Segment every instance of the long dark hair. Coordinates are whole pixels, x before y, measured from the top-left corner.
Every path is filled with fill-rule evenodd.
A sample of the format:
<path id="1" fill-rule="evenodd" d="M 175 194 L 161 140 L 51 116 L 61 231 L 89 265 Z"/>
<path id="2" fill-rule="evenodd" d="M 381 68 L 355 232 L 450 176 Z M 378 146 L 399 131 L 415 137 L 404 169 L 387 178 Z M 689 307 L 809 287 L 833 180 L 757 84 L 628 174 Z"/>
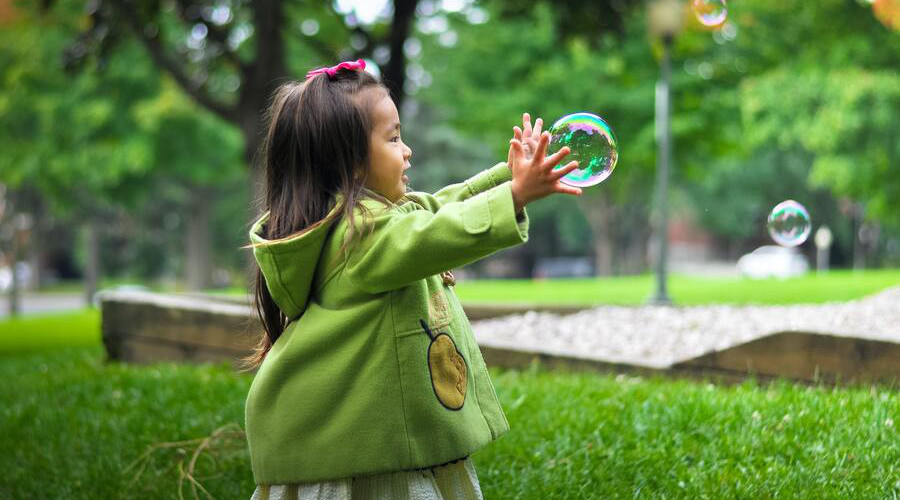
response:
<path id="1" fill-rule="evenodd" d="M 263 228 L 263 238 L 272 241 L 294 237 L 332 220 L 347 216 L 350 228 L 340 249 L 343 253 L 359 231 L 355 230 L 354 208 L 366 212 L 360 201 L 364 197 L 373 197 L 389 205 L 389 201 L 364 187 L 368 170 L 369 138 L 373 125 L 370 109 L 380 90 L 389 95 L 388 90 L 376 77 L 364 71 L 342 69 L 332 76 L 320 74 L 301 82 L 293 81 L 277 87 L 265 116 L 267 122 L 266 135 L 261 149 L 266 175 L 263 211 L 269 211 L 269 217 Z M 254 293 L 257 313 L 264 329 L 254 353 L 243 359 L 244 371 L 256 369 L 287 326 L 288 320 L 270 295 L 261 270 L 255 266 Z M 326 220 L 327 215 L 335 208 L 337 192 L 343 195 L 341 206 Z"/>

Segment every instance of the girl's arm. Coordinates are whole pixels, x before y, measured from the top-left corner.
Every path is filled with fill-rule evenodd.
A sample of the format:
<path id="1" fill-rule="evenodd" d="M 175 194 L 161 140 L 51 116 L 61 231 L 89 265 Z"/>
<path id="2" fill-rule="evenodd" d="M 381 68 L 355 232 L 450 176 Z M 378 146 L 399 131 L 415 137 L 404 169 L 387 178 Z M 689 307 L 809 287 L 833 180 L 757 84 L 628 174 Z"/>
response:
<path id="1" fill-rule="evenodd" d="M 443 204 L 458 201 L 463 201 L 482 192 L 497 186 L 512 179 L 511 171 L 504 161 L 489 169 L 485 170 L 462 182 L 451 184 L 432 194 L 425 192 L 410 192 L 405 195 L 432 212 L 436 212 Z"/>
<path id="2" fill-rule="evenodd" d="M 460 183 L 450 185 L 433 194 L 421 192 L 407 193 L 409 197 L 430 211 L 434 212 L 444 203 L 464 200 L 485 190 L 492 188 L 512 179 L 511 169 L 513 150 L 511 149 L 506 163 L 500 163 L 488 170 L 483 171 L 467 180 Z M 513 127 L 514 138 L 522 143 L 525 160 L 531 160 L 540 141 L 543 120 L 539 117 L 532 128 L 530 113 L 525 112 L 523 116 L 523 125 L 521 129 L 517 126 Z"/>
<path id="3" fill-rule="evenodd" d="M 441 204 L 434 212 L 427 210 L 415 210 L 408 212 L 389 210 L 376 214 L 372 220 L 373 231 L 351 250 L 344 273 L 362 289 L 371 293 L 379 293 L 403 287 L 426 277 L 479 260 L 499 250 L 523 243 L 528 240 L 528 220 L 526 215 L 517 221 L 512 193 L 511 182 L 506 182 L 460 201 L 451 201 Z"/>

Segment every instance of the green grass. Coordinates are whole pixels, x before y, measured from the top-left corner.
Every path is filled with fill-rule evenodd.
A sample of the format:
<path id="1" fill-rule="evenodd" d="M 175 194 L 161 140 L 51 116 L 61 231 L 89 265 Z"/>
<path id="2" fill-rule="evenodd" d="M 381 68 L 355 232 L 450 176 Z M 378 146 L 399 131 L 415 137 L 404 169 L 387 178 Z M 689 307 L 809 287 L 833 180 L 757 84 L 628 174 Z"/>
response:
<path id="1" fill-rule="evenodd" d="M 857 299 L 892 286 L 900 285 L 900 269 L 868 270 L 857 273 L 850 271 L 833 271 L 823 275 L 811 275 L 785 280 L 752 280 L 741 278 L 707 278 L 673 275 L 668 282 L 669 294 L 677 305 L 701 305 L 722 303 L 739 304 L 775 304 L 818 303 Z M 461 280 L 456 287 L 457 294 L 464 303 L 501 303 L 590 305 L 595 304 L 643 304 L 653 294 L 655 283 L 653 275 L 537 281 L 525 280 Z"/>
<path id="2" fill-rule="evenodd" d="M 818 303 L 857 299 L 892 286 L 900 285 L 900 269 L 870 269 L 858 272 L 847 270 L 834 270 L 822 275 L 811 273 L 806 276 L 784 280 L 773 279 L 754 280 L 738 277 L 706 277 L 671 275 L 668 283 L 670 295 L 677 305 L 701 305 L 721 303 L 738 304 L 775 304 Z M 613 304 L 634 305 L 645 303 L 655 290 L 655 277 L 650 274 L 632 276 L 579 279 L 527 280 L 461 280 L 456 287 L 457 294 L 466 303 L 570 304 L 575 305 Z M 248 297 L 248 291 L 242 287 L 206 290 L 208 294 Z M 63 283 L 41 290 L 47 292 L 81 292 L 81 283 Z M 152 290 L 171 293 L 170 285 L 155 283 L 143 283 Z M 137 282 L 120 279 L 104 282 L 105 287 Z M 177 284 L 176 291 L 182 289 Z"/>
<path id="3" fill-rule="evenodd" d="M 590 374 L 550 373 L 536 366 L 524 371 L 490 371 L 513 430 L 472 456 L 486 499 L 666 498 L 683 499 L 883 499 L 900 497 L 900 438 L 897 433 L 900 417 L 896 387 L 807 387 L 784 382 L 722 386 L 689 381 Z M 146 366 L 104 362 L 102 351 L 97 346 L 0 357 L 0 418 L 0 499 L 178 499 L 179 464 L 185 468 L 199 442 L 160 448 L 139 460 L 150 445 L 201 438 L 224 426 L 243 426 L 243 405 L 251 377 L 231 373 L 226 364 L 193 366 L 166 363 Z M 199 456 L 193 476 L 217 499 L 248 499 L 254 487 L 245 442 L 238 434 L 216 442 Z M 186 482 L 181 486 L 186 498 L 194 498 Z"/>
<path id="4" fill-rule="evenodd" d="M 98 285 L 98 289 L 115 287 L 120 285 L 141 284 L 152 290 L 163 291 L 167 286 L 161 283 L 148 281 L 135 277 L 104 277 Z M 64 280 L 55 283 L 42 286 L 40 291 L 44 293 L 84 293 L 84 283 L 80 280 Z"/>
<path id="5" fill-rule="evenodd" d="M 0 355 L 7 353 L 20 353 L 54 348 L 99 346 L 101 342 L 100 310 L 92 309 L 85 309 L 79 311 L 29 316 L 0 320 Z"/>
<path id="6" fill-rule="evenodd" d="M 647 379 L 595 374 L 549 373 L 537 367 L 524 371 L 490 370 L 512 428 L 510 433 L 473 455 L 486 499 L 598 498 L 722 498 L 875 499 L 900 498 L 900 435 L 900 408 L 896 386 L 846 387 L 809 387 L 783 382 L 729 386 L 657 378 Z M 105 362 L 100 340 L 99 311 L 83 311 L 0 321 L 0 390 L 0 498 L 134 499 L 177 499 L 181 474 L 202 438 L 221 428 L 240 429 L 250 376 L 233 374 L 226 364 L 193 366 L 168 363 L 145 366 Z M 216 499 L 249 498 L 253 485 L 245 443 L 239 433 L 212 442 L 209 449 L 199 455 L 193 475 Z M 897 283 L 898 272 L 835 275 L 836 280 L 808 278 L 784 283 L 795 294 L 807 287 L 829 298 L 860 296 Z M 605 284 L 629 282 L 636 291 L 643 278 L 606 279 Z M 721 279 L 711 300 L 728 298 Z M 571 291 L 559 283 L 534 283 L 526 286 L 554 285 L 560 293 Z M 186 498 L 194 498 L 187 481 L 180 485 Z M 180 445 L 161 445 L 145 455 L 151 445 L 183 441 Z M 493 282 L 482 286 L 507 286 L 509 282 Z M 625 298 L 623 288 L 609 300 Z M 466 281 L 465 287 L 483 285 Z"/>

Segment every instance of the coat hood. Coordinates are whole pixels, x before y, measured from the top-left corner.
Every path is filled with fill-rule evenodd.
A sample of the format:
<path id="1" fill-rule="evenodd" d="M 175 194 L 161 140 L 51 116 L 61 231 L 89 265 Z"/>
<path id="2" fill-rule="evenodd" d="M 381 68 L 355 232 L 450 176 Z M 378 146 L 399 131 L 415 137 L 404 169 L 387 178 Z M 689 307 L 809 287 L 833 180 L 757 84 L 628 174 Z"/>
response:
<path id="1" fill-rule="evenodd" d="M 253 246 L 253 255 L 264 277 L 268 291 L 275 302 L 288 319 L 292 320 L 302 315 L 305 310 L 313 287 L 315 274 L 323 255 L 331 230 L 342 220 L 340 216 L 331 218 L 341 206 L 342 194 L 337 194 L 335 201 L 335 205 L 325 218 L 328 222 L 317 224 L 298 235 L 276 240 L 269 240 L 263 237 L 263 227 L 269 219 L 270 211 L 265 212 L 252 226 L 248 236 Z M 360 200 L 365 207 L 372 209 L 384 205 L 373 199 L 367 197 Z"/>
<path id="2" fill-rule="evenodd" d="M 255 245 L 262 245 L 253 248 L 253 255 L 264 277 L 267 289 L 275 302 L 289 320 L 300 316 L 306 308 L 317 266 L 328 235 L 335 221 L 320 225 L 299 235 L 278 240 L 268 240 L 262 237 L 264 224 L 268 221 L 270 212 L 265 212 L 254 224 L 250 232 L 250 240 Z"/>

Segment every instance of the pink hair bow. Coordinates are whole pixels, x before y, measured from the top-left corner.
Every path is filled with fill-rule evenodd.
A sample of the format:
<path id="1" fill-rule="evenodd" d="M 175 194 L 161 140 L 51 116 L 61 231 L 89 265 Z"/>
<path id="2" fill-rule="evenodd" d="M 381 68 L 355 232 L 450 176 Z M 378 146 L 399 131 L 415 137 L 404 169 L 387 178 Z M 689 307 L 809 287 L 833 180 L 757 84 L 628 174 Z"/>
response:
<path id="1" fill-rule="evenodd" d="M 364 59 L 359 59 L 356 61 L 348 61 L 342 62 L 336 66 L 319 68 L 309 71 L 306 76 L 307 79 L 311 78 L 319 74 L 324 73 L 331 77 L 333 77 L 340 69 L 357 70 L 364 70 L 366 66 Z"/>

